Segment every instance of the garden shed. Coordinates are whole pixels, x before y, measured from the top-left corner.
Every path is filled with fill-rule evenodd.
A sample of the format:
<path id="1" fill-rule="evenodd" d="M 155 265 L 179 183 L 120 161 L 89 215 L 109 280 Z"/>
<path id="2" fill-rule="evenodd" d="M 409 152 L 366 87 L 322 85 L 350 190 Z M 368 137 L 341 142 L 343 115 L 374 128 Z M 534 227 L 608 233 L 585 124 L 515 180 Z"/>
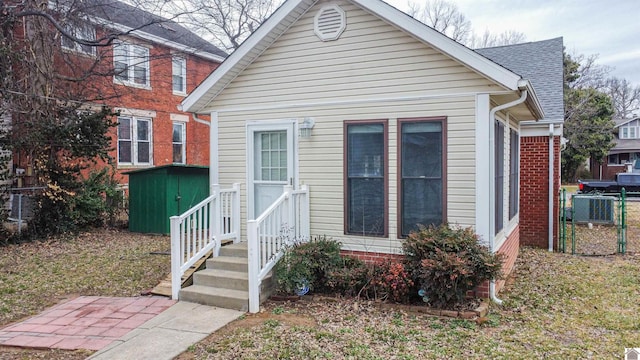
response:
<path id="1" fill-rule="evenodd" d="M 207 197 L 209 193 L 209 168 L 204 166 L 180 165 L 175 164 L 130 171 L 124 174 L 129 175 L 129 230 L 133 232 L 166 234 L 170 233 L 170 217 L 183 213 Z"/>

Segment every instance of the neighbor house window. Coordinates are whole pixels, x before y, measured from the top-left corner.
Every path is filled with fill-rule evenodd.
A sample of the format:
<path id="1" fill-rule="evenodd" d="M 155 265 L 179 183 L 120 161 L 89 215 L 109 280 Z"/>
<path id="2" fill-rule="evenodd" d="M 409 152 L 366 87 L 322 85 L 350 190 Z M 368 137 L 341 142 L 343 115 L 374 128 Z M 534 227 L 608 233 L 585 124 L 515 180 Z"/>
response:
<path id="1" fill-rule="evenodd" d="M 495 152 L 494 156 L 495 166 L 495 222 L 495 234 L 499 233 L 503 228 L 503 213 L 504 205 L 503 201 L 504 195 L 504 125 L 500 121 L 496 120 L 494 128 L 495 134 Z"/>
<path id="2" fill-rule="evenodd" d="M 186 92 L 186 59 L 181 57 L 173 57 L 172 62 L 172 84 L 174 93 L 185 94 Z"/>
<path id="3" fill-rule="evenodd" d="M 509 219 L 511 219 L 518 213 L 519 203 L 518 197 L 519 179 L 519 134 L 515 130 L 511 129 L 510 132 L 510 150 L 509 193 Z"/>
<path id="4" fill-rule="evenodd" d="M 399 120 L 400 144 L 399 152 L 400 164 L 399 163 L 400 236 L 404 237 L 414 230 L 418 230 L 420 226 L 440 225 L 444 221 L 445 213 L 445 147 L 444 136 L 445 118 L 436 118 L 434 119 L 415 119 Z"/>
<path id="5" fill-rule="evenodd" d="M 96 38 L 95 28 L 89 24 L 83 23 L 75 23 L 73 24 L 69 23 L 62 26 L 66 32 L 77 39 L 95 42 Z M 61 34 L 61 44 L 62 48 L 91 55 L 95 55 L 95 48 L 92 46 L 80 43 Z"/>
<path id="6" fill-rule="evenodd" d="M 152 123 L 150 118 L 128 117 L 118 117 L 118 163 L 121 165 L 152 165 Z"/>
<path id="7" fill-rule="evenodd" d="M 634 120 L 624 125 L 619 128 L 619 138 L 622 139 L 635 139 L 640 138 L 640 131 L 639 124 L 640 126 L 640 121 L 636 120 Z"/>
<path id="8" fill-rule="evenodd" d="M 346 184 L 345 209 L 345 232 L 351 234 L 382 236 L 386 235 L 387 211 L 387 191 L 386 187 L 387 179 L 386 164 L 387 160 L 386 153 L 387 125 L 386 121 L 374 121 L 370 122 L 345 122 L 345 180 Z"/>
<path id="9" fill-rule="evenodd" d="M 145 47 L 127 43 L 120 42 L 114 44 L 113 48 L 114 56 L 114 66 L 115 80 L 126 84 L 145 87 L 150 85 L 149 79 L 150 75 L 149 64 L 149 49 Z"/>
<path id="10" fill-rule="evenodd" d="M 185 138 L 185 123 L 179 122 L 174 122 L 173 125 L 172 139 L 173 155 L 173 163 L 184 164 L 186 159 Z"/>

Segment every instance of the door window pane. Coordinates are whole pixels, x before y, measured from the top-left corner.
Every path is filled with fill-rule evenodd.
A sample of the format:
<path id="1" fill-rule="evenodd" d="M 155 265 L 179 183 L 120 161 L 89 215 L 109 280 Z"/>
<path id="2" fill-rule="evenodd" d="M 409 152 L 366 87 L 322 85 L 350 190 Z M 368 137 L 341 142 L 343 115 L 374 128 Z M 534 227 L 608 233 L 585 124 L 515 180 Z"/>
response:
<path id="1" fill-rule="evenodd" d="M 407 122 L 401 123 L 401 205 L 401 235 L 406 236 L 413 230 L 417 230 L 421 224 L 422 226 L 438 225 L 444 221 L 443 216 L 443 123 L 439 121 L 422 121 L 420 122 Z"/>
<path id="2" fill-rule="evenodd" d="M 287 160 L 287 138 L 286 131 L 269 131 L 267 132 L 256 132 L 254 136 L 256 153 L 255 160 L 255 166 L 254 171 L 256 180 L 269 181 L 276 181 L 280 182 L 287 181 L 287 171 L 288 167 Z"/>
<path id="3" fill-rule="evenodd" d="M 386 195 L 384 178 L 385 174 L 385 130 L 384 124 L 347 124 L 347 233 L 370 235 L 385 235 L 385 217 Z"/>

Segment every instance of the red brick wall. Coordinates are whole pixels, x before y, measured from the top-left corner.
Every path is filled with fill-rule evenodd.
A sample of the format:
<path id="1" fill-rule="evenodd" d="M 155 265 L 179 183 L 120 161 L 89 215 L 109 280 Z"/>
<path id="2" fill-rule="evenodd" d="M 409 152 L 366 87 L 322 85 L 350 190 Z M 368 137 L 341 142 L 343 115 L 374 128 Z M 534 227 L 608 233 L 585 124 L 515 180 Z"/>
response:
<path id="1" fill-rule="evenodd" d="M 521 137 L 520 184 L 520 206 L 519 210 L 520 228 L 520 245 L 548 248 L 548 215 L 549 209 L 548 198 L 549 186 L 548 182 L 549 170 L 549 136 L 540 136 L 538 137 Z M 558 173 L 560 157 L 560 137 L 554 137 L 554 166 L 553 210 L 553 235 L 554 249 L 557 245 L 559 206 L 558 202 L 559 196 L 560 182 Z"/>
<path id="2" fill-rule="evenodd" d="M 403 257 L 403 255 L 397 254 L 392 254 L 380 253 L 357 251 L 345 250 L 341 250 L 341 254 L 344 256 L 349 256 L 357 258 L 367 263 L 379 263 L 388 260 L 401 260 Z"/>
<path id="3" fill-rule="evenodd" d="M 92 99 L 91 104 L 104 104 L 113 107 L 155 112 L 156 116 L 152 118 L 153 158 L 153 166 L 172 164 L 172 138 L 173 122 L 170 117 L 171 114 L 189 115 L 189 120 L 186 124 L 186 163 L 192 165 L 209 165 L 209 127 L 195 122 L 189 114 L 178 111 L 177 107 L 185 97 L 173 94 L 172 85 L 172 57 L 174 53 L 187 59 L 187 93 L 193 91 L 220 63 L 193 55 L 176 52 L 162 45 L 133 37 L 122 40 L 148 47 L 150 59 L 150 89 L 122 85 L 114 82 L 113 73 L 113 55 L 111 46 L 99 47 L 95 49 L 99 55 L 95 57 L 62 49 L 59 38 L 53 38 L 55 49 L 51 55 L 55 70 L 60 75 L 67 78 L 84 78 L 84 81 L 59 81 L 55 90 L 59 96 L 70 94 L 76 99 Z M 110 133 L 113 140 L 110 154 L 117 164 L 117 131 L 114 127 Z M 122 172 L 142 167 L 130 167 L 118 166 L 118 177 L 122 183 L 128 183 L 128 178 Z M 28 158 L 16 153 L 15 159 L 18 167 L 27 168 Z M 16 26 L 16 36 L 23 41 L 22 23 Z M 97 38 L 106 35 L 101 29 L 97 29 Z M 94 69 L 91 75 L 85 78 L 87 69 Z M 202 120 L 209 120 L 207 116 L 202 116 Z M 101 162 L 98 167 L 105 166 Z M 96 66 L 95 59 L 99 59 Z"/>

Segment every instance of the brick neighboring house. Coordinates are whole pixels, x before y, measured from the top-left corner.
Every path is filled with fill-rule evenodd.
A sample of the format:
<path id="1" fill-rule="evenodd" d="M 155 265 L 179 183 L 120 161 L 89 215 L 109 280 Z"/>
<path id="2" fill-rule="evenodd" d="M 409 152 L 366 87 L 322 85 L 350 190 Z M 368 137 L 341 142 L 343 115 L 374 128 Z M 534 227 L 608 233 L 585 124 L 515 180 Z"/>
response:
<path id="1" fill-rule="evenodd" d="M 66 19 L 65 2 L 49 2 L 49 11 L 67 31 L 82 39 L 93 40 L 105 38 L 113 34 L 121 34 L 110 45 L 93 47 L 74 42 L 56 32 L 52 56 L 56 72 L 65 76 L 81 76 L 91 66 L 101 75 L 92 74 L 75 89 L 85 99 L 96 99 L 87 104 L 88 107 L 107 105 L 121 113 L 117 118 L 118 126 L 111 131 L 113 150 L 110 154 L 116 163 L 118 179 L 125 186 L 129 180 L 122 173 L 130 170 L 174 163 L 196 165 L 209 165 L 209 147 L 208 126 L 199 122 L 190 114 L 179 111 L 177 107 L 187 94 L 191 91 L 227 57 L 226 53 L 175 22 L 152 14 L 119 1 L 106 1 L 90 0 L 73 3 L 74 9 L 81 21 Z M 14 35 L 18 41 L 28 41 L 30 18 L 26 17 L 16 28 Z M 25 154 L 14 154 L 14 167 L 28 169 L 31 159 Z M 34 185 L 36 180 L 28 170 L 24 172 L 23 185 Z"/>
<path id="2" fill-rule="evenodd" d="M 614 119 L 615 124 L 614 139 L 615 146 L 609 151 L 606 162 L 601 164 L 593 159 L 589 161 L 591 176 L 594 179 L 607 180 L 614 180 L 617 173 L 626 172 L 630 169 L 634 172 L 640 172 L 640 133 L 640 117 L 629 119 Z"/>

